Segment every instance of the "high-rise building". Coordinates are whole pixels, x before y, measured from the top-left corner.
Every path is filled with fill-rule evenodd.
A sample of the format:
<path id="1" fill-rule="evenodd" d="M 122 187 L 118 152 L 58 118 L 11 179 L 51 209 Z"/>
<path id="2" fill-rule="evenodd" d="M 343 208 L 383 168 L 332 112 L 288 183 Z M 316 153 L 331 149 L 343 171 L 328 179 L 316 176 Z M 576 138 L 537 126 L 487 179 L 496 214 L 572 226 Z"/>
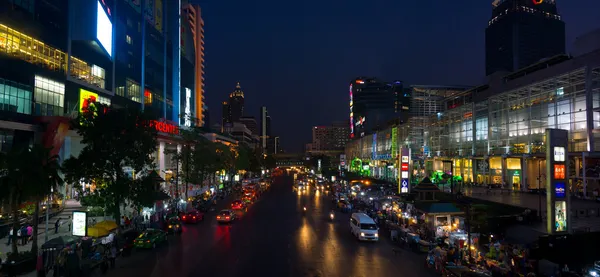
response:
<path id="1" fill-rule="evenodd" d="M 231 114 L 230 104 L 228 102 L 224 101 L 223 103 L 222 101 L 222 108 L 221 127 L 221 132 L 224 132 L 225 129 L 232 126 L 233 122 Z"/>
<path id="2" fill-rule="evenodd" d="M 229 99 L 229 107 L 232 121 L 235 122 L 239 122 L 241 117 L 244 115 L 244 93 L 241 89 L 240 83 L 238 81 L 233 92 L 230 94 Z"/>
<path id="3" fill-rule="evenodd" d="M 350 139 L 349 133 L 350 129 L 345 122 L 338 122 L 328 126 L 317 126 L 313 127 L 312 132 L 312 141 L 311 145 L 313 151 L 326 151 L 343 150 L 346 144 Z"/>
<path id="4" fill-rule="evenodd" d="M 252 134 L 257 136 L 261 135 L 259 133 L 258 124 L 255 117 L 253 116 L 244 116 L 240 117 L 240 122 L 244 124 L 252 133 Z"/>
<path id="5" fill-rule="evenodd" d="M 495 0 L 492 4 L 492 15 L 485 32 L 486 36 L 486 74 L 489 75 L 497 71 L 512 72 L 533 64 L 543 59 L 565 53 L 565 24 L 561 19 L 554 0 L 535 1 L 529 0 Z"/>
<path id="6" fill-rule="evenodd" d="M 280 142 L 280 138 L 281 137 L 277 136 L 275 137 L 274 138 L 274 149 L 273 153 L 275 154 L 279 153 L 283 153 L 284 152 L 282 148 L 281 147 Z"/>
<path id="7" fill-rule="evenodd" d="M 268 147 L 268 142 L 270 135 L 271 130 L 270 129 L 271 123 L 271 119 L 265 106 L 264 106 L 260 108 L 260 125 L 261 123 L 260 132 L 260 142 L 263 152 L 267 153 Z"/>
<path id="8" fill-rule="evenodd" d="M 192 35 L 195 54 L 195 69 L 194 67 L 195 80 L 194 97 L 195 101 L 194 105 L 195 109 L 193 114 L 196 119 L 196 124 L 199 126 L 203 126 L 206 121 L 204 117 L 205 114 L 203 110 L 205 106 L 204 101 L 205 97 L 204 90 L 204 22 L 201 16 L 201 9 L 199 5 L 187 4 L 184 7 L 184 17 L 188 24 Z"/>
<path id="9" fill-rule="evenodd" d="M 365 77 L 360 77 L 353 80 L 349 85 L 350 103 L 350 137 L 361 136 L 368 132 L 386 127 L 390 121 L 397 119 L 403 112 L 408 110 L 406 98 L 411 96 L 405 96 L 402 82 L 396 81 L 389 83 L 381 81 L 375 78 Z"/>
<path id="10" fill-rule="evenodd" d="M 155 115 L 160 126 L 156 156 L 157 171 L 166 179 L 164 173 L 173 169 L 170 157 L 165 157 L 165 148 L 177 148 L 177 138 L 168 136 L 177 134 L 179 126 L 189 125 L 186 119 L 194 109 L 195 95 L 190 91 L 195 88 L 194 70 L 195 52 L 187 24 L 181 24 L 182 4 L 187 0 L 171 1 L 162 0 L 140 1 L 104 0 L 39 0 L 17 1 L 0 1 L 0 63 L 5 70 L 0 71 L 0 151 L 7 151 L 16 144 L 42 143 L 63 160 L 71 156 L 78 156 L 83 146 L 78 134 L 68 132 L 70 118 L 77 115 L 85 104 L 91 101 L 111 105 L 116 108 L 128 106 L 148 110 Z M 73 193 L 70 185 L 60 190 L 65 196 Z"/>

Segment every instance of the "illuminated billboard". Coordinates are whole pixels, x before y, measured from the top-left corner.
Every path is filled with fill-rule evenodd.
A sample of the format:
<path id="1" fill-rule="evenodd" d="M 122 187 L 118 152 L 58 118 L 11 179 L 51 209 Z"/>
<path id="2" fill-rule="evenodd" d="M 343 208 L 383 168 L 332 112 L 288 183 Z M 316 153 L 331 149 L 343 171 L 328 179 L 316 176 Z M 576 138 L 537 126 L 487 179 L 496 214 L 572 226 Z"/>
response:
<path id="1" fill-rule="evenodd" d="M 113 27 L 108 15 L 100 1 L 97 1 L 97 11 L 96 34 L 96 38 L 105 51 L 112 57 L 112 49 L 113 31 Z"/>
<path id="2" fill-rule="evenodd" d="M 98 101 L 98 94 L 92 92 L 84 89 L 80 89 L 79 106 L 79 111 L 82 112 L 86 109 L 92 104 Z"/>

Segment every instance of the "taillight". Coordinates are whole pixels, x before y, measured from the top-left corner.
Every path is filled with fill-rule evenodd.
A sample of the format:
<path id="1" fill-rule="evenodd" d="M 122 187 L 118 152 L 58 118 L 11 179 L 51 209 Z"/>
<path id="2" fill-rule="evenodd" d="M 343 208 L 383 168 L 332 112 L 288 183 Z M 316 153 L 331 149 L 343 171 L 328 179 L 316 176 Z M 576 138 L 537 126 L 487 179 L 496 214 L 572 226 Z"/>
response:
<path id="1" fill-rule="evenodd" d="M 227 215 L 226 219 L 230 219 L 229 215 L 228 217 Z"/>
<path id="2" fill-rule="evenodd" d="M 196 219 L 196 216 L 193 216 L 193 219 Z"/>
<path id="3" fill-rule="evenodd" d="M 148 243 L 150 243 L 150 240 L 145 241 Z"/>
<path id="4" fill-rule="evenodd" d="M 183 219 L 187 218 L 185 217 L 187 216 L 183 216 Z"/>
<path id="5" fill-rule="evenodd" d="M 218 216 L 217 215 L 217 219 L 220 219 L 222 217 Z"/>

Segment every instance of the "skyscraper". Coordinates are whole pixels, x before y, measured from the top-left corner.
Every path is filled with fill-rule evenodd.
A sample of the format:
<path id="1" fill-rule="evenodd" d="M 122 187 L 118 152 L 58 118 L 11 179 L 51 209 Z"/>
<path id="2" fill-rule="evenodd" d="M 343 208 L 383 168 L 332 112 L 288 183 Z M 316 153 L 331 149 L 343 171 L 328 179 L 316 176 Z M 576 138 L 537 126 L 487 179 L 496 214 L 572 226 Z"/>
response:
<path id="1" fill-rule="evenodd" d="M 229 100 L 229 106 L 231 118 L 232 122 L 239 122 L 240 118 L 243 116 L 244 112 L 244 94 L 242 90 L 239 82 L 238 81 L 234 90 L 230 95 Z"/>
<path id="2" fill-rule="evenodd" d="M 395 81 L 390 83 L 384 82 L 372 77 L 360 77 L 353 80 L 349 85 L 350 103 L 350 137 L 361 136 L 368 132 L 385 127 L 390 121 L 396 119 L 403 111 L 407 112 L 408 107 L 404 108 L 408 101 L 403 99 L 403 84 L 399 81 Z"/>
<path id="3" fill-rule="evenodd" d="M 565 53 L 565 24 L 561 19 L 554 0 L 535 1 L 529 0 L 495 0 L 492 4 L 492 16 L 486 29 L 486 75 L 499 71 L 513 72 L 546 58 Z"/>
<path id="4" fill-rule="evenodd" d="M 225 132 L 224 131 L 227 127 L 231 127 L 233 123 L 231 115 L 231 111 L 229 103 L 227 101 L 223 101 L 225 102 L 222 102 L 222 109 L 221 128 L 221 132 Z"/>
<path id="5" fill-rule="evenodd" d="M 184 10 L 184 19 L 187 20 L 193 39 L 193 43 L 195 51 L 195 67 L 194 71 L 195 75 L 195 80 L 194 97 L 195 101 L 194 106 L 195 108 L 193 114 L 196 119 L 196 124 L 200 126 L 204 125 L 206 121 L 204 117 L 205 114 L 203 110 L 205 106 L 204 101 L 205 96 L 204 93 L 204 22 L 201 16 L 201 9 L 199 5 L 186 4 L 183 8 Z"/>
<path id="6" fill-rule="evenodd" d="M 268 109 L 264 106 L 260 108 L 260 122 L 261 126 L 260 131 L 260 143 L 264 153 L 268 152 L 267 150 L 269 137 L 270 135 L 270 127 L 271 123 L 270 122 L 271 118 L 268 114 Z"/>
<path id="7" fill-rule="evenodd" d="M 240 122 L 244 124 L 252 133 L 252 135 L 258 136 L 260 135 L 259 132 L 258 124 L 255 117 L 253 116 L 243 116 L 240 118 Z"/>

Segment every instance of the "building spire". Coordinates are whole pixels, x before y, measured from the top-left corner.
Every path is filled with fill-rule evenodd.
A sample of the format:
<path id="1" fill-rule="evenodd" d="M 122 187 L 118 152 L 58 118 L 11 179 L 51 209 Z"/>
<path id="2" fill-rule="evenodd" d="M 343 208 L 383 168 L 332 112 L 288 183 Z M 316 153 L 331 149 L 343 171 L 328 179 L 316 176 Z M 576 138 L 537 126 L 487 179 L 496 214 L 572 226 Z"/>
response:
<path id="1" fill-rule="evenodd" d="M 241 86 L 239 80 L 236 84 L 236 88 L 234 90 L 230 95 L 230 97 L 244 97 L 244 94 L 242 90 L 241 91 Z"/>
<path id="2" fill-rule="evenodd" d="M 238 81 L 236 85 L 236 89 L 241 89 L 240 82 Z"/>

